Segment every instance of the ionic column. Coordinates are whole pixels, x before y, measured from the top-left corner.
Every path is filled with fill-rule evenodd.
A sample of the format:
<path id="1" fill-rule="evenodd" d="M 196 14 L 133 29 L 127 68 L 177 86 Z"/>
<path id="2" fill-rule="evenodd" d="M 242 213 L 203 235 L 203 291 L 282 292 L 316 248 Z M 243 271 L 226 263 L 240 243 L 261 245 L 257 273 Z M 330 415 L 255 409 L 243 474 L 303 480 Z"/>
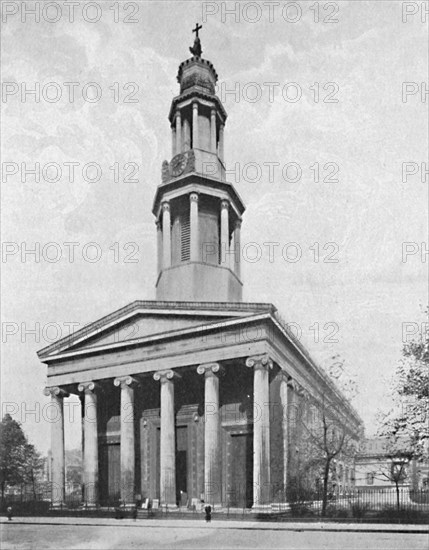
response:
<path id="1" fill-rule="evenodd" d="M 204 425 L 204 485 L 205 503 L 215 505 L 221 505 L 221 486 L 220 445 L 220 432 L 219 397 L 219 380 L 217 374 L 221 366 L 217 363 L 211 363 L 198 366 L 197 371 L 200 375 L 204 374 L 205 380 L 205 391 L 204 400 L 205 404 Z"/>
<path id="2" fill-rule="evenodd" d="M 189 120 L 185 118 L 183 124 L 183 151 L 185 152 L 191 149 L 191 145 L 190 124 Z"/>
<path id="3" fill-rule="evenodd" d="M 254 502 L 254 507 L 262 506 L 269 503 L 270 495 L 270 431 L 269 396 L 269 369 L 272 368 L 272 362 L 270 358 L 265 355 L 250 357 L 246 360 L 246 366 L 254 369 L 254 432 L 253 436 L 254 456 L 253 466 Z"/>
<path id="4" fill-rule="evenodd" d="M 198 111 L 198 104 L 199 103 L 195 102 L 192 105 L 192 119 L 193 145 L 193 149 L 199 148 L 199 144 Z"/>
<path id="5" fill-rule="evenodd" d="M 163 245 L 163 269 L 169 268 L 171 265 L 171 225 L 170 210 L 170 206 L 168 202 L 162 202 L 162 223 Z"/>
<path id="6" fill-rule="evenodd" d="M 162 252 L 162 241 L 163 237 L 162 236 L 161 224 L 159 220 L 158 220 L 154 223 L 156 224 L 157 240 L 157 274 L 158 276 L 162 269 L 162 263 L 163 259 Z"/>
<path id="7" fill-rule="evenodd" d="M 221 238 L 220 247 L 221 253 L 220 255 L 221 259 L 220 263 L 225 266 L 229 266 L 230 257 L 229 242 L 229 202 L 226 200 L 221 200 Z"/>
<path id="8" fill-rule="evenodd" d="M 181 153 L 182 148 L 181 141 L 182 128 L 181 127 L 181 114 L 179 110 L 176 113 L 176 121 L 175 119 L 176 125 L 175 139 L 176 138 L 175 154 L 177 154 Z"/>
<path id="9" fill-rule="evenodd" d="M 282 372 L 280 384 L 280 398 L 282 410 L 282 428 L 283 450 L 283 481 L 284 493 L 285 495 L 287 490 L 288 474 L 288 443 L 289 439 L 288 426 L 288 377 L 286 373 Z"/>
<path id="10" fill-rule="evenodd" d="M 216 154 L 217 148 L 216 137 L 217 139 L 216 132 L 216 111 L 215 109 L 211 109 L 211 121 L 210 125 L 211 137 L 211 151 L 215 154 Z"/>
<path id="11" fill-rule="evenodd" d="M 85 502 L 88 507 L 93 507 L 97 505 L 98 499 L 98 443 L 97 396 L 95 392 L 95 386 L 94 382 L 86 382 L 79 384 L 78 389 L 80 392 L 84 392 L 84 436 L 83 469 L 84 495 Z"/>
<path id="12" fill-rule="evenodd" d="M 175 126 L 172 125 L 171 127 L 172 133 L 172 156 L 173 158 L 176 154 L 176 130 Z"/>
<path id="13" fill-rule="evenodd" d="M 51 396 L 51 405 L 56 414 L 50 416 L 51 426 L 51 459 L 52 457 L 51 470 L 52 492 L 51 497 L 52 507 L 61 506 L 64 504 L 65 490 L 65 461 L 64 438 L 64 425 L 63 402 L 64 397 L 68 397 L 70 395 L 59 387 L 49 387 L 44 389 L 44 395 Z"/>
<path id="14" fill-rule="evenodd" d="M 171 370 L 156 372 L 153 376 L 156 381 L 160 381 L 161 385 L 160 392 L 161 409 L 160 442 L 160 478 L 161 504 L 171 507 L 176 507 L 176 494 L 175 441 L 175 425 L 174 402 L 174 385 L 173 378 L 176 374 Z"/>
<path id="15" fill-rule="evenodd" d="M 234 270 L 236 275 L 240 280 L 241 274 L 241 220 L 237 219 L 235 223 L 234 238 Z"/>
<path id="16" fill-rule="evenodd" d="M 223 164 L 224 162 L 224 124 L 221 123 L 219 130 L 219 138 L 218 151 L 218 155 Z"/>
<path id="17" fill-rule="evenodd" d="M 198 193 L 191 193 L 190 196 L 190 261 L 199 261 L 199 237 L 198 214 Z"/>
<path id="18" fill-rule="evenodd" d="M 136 384 L 136 380 L 130 376 L 115 378 L 114 385 L 121 388 L 121 396 L 120 400 L 121 410 L 120 459 L 121 483 L 121 501 L 126 505 L 134 505 L 135 501 L 135 438 L 134 415 L 134 388 Z"/>

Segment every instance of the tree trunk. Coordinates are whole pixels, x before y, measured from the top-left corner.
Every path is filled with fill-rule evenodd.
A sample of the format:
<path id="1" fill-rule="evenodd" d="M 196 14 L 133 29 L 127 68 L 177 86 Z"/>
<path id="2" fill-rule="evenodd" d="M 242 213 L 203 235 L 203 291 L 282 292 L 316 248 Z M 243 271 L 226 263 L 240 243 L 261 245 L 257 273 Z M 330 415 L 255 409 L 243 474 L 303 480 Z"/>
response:
<path id="1" fill-rule="evenodd" d="M 397 482 L 396 485 L 396 489 L 397 505 L 397 509 L 399 512 L 400 508 L 400 495 L 399 486 Z"/>
<path id="2" fill-rule="evenodd" d="M 328 458 L 325 465 L 324 473 L 323 484 L 322 507 L 321 516 L 325 518 L 326 513 L 328 494 L 328 487 L 329 475 L 330 461 Z"/>

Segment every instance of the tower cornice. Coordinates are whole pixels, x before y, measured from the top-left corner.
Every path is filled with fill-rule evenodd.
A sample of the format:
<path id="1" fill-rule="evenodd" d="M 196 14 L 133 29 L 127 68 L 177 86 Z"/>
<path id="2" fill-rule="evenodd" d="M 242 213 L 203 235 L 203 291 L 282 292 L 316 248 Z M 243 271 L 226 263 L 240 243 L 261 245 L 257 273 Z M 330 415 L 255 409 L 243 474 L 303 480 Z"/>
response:
<path id="1" fill-rule="evenodd" d="M 218 109 L 218 113 L 221 117 L 224 124 L 228 116 L 226 111 L 221 101 L 218 96 L 203 92 L 195 86 L 190 88 L 185 92 L 173 98 L 170 109 L 169 113 L 168 118 L 171 124 L 173 124 L 177 107 L 180 103 L 188 101 L 192 101 L 194 99 L 201 99 L 210 102 L 215 103 L 216 108 Z"/>
<path id="2" fill-rule="evenodd" d="M 195 173 L 191 173 L 168 182 L 157 187 L 153 204 L 152 211 L 155 216 L 158 216 L 160 206 L 166 194 L 174 190 L 180 190 L 188 186 L 195 186 L 195 190 L 191 188 L 190 192 L 206 193 L 209 194 L 210 188 L 216 189 L 227 194 L 230 198 L 240 217 L 245 211 L 245 206 L 240 196 L 232 184 L 214 179 L 202 176 Z"/>

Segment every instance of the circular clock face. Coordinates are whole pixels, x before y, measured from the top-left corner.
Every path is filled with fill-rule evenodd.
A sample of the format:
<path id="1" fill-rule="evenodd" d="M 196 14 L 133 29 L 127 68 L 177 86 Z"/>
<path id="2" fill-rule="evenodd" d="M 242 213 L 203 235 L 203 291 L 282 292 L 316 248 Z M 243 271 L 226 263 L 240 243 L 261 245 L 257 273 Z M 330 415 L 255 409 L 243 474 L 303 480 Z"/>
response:
<path id="1" fill-rule="evenodd" d="M 178 176 L 182 174 L 185 168 L 186 164 L 186 158 L 184 154 L 179 154 L 174 157 L 173 158 L 170 164 L 171 174 L 174 176 Z"/>

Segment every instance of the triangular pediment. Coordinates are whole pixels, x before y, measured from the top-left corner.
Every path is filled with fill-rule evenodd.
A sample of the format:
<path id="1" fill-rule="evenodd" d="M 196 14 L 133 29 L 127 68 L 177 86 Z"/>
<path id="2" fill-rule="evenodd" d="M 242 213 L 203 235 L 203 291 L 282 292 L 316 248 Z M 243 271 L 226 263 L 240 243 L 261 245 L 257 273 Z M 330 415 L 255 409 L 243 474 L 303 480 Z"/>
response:
<path id="1" fill-rule="evenodd" d="M 52 359 L 64 353 L 79 352 L 116 344 L 134 344 L 147 338 L 165 335 L 171 335 L 194 328 L 200 330 L 217 323 L 268 311 L 272 308 L 271 304 L 213 303 L 137 301 L 99 320 L 39 351 L 38 355 L 41 360 Z"/>

